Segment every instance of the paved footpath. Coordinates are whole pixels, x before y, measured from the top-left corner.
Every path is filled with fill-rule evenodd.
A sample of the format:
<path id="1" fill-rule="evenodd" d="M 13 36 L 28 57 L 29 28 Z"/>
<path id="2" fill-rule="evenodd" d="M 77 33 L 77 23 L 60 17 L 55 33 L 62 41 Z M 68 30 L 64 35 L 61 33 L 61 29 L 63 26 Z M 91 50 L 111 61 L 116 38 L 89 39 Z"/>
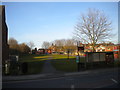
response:
<path id="1" fill-rule="evenodd" d="M 49 56 L 48 60 L 46 60 L 43 66 L 43 68 L 41 74 L 62 74 L 60 73 L 64 74 L 62 73 L 64 72 L 56 70 L 51 64 L 51 60 L 54 58 L 50 57 Z"/>
<path id="2" fill-rule="evenodd" d="M 51 64 L 50 60 L 46 60 L 41 73 L 43 74 L 47 74 L 56 73 L 57 71 Z"/>
<path id="3" fill-rule="evenodd" d="M 105 69 L 93 70 L 89 70 L 78 72 L 73 72 L 69 73 L 71 72 L 67 73 L 68 72 L 64 73 L 60 73 L 54 74 L 56 73 L 51 73 L 49 74 L 48 72 L 41 74 L 29 75 L 25 75 L 11 76 L 3 76 L 2 78 L 3 82 L 13 81 L 17 81 L 30 80 L 42 79 L 55 78 L 62 77 L 71 76 L 75 76 L 73 75 L 77 76 L 82 75 L 87 75 L 91 73 L 93 74 L 100 73 L 109 72 L 113 71 L 113 74 L 116 70 L 118 73 L 117 75 L 120 75 L 120 68 L 107 68 Z"/>
<path id="4" fill-rule="evenodd" d="M 44 80 L 43 77 L 34 79 L 32 80 L 13 81 L 7 81 L 2 83 L 3 86 L 2 87 L 6 89 L 9 88 L 15 88 L 15 90 L 19 88 L 32 88 L 32 90 L 34 90 L 36 88 L 69 88 L 75 90 L 73 89 L 80 88 L 92 89 L 105 88 L 118 88 L 120 84 L 119 83 L 118 68 L 113 68 L 105 69 L 104 67 L 104 69 L 85 71 L 71 73 L 67 73 L 62 77 L 56 77 L 56 75 L 52 75 L 55 77 L 51 78 L 52 77 L 48 78 L 48 76 L 44 77 Z M 35 77 L 34 75 L 33 77 Z"/>
<path id="5" fill-rule="evenodd" d="M 53 58 L 51 57 L 49 57 L 48 60 L 46 60 L 43 66 L 42 71 L 40 74 L 37 74 L 33 75 L 35 74 L 31 75 L 25 75 L 11 76 L 5 76 L 1 77 L 3 78 L 3 81 L 16 81 L 19 80 L 17 81 L 22 80 L 31 80 L 41 78 L 46 78 L 55 77 L 59 77 L 64 75 L 64 72 L 56 70 L 51 64 L 51 61 L 49 61 Z"/>

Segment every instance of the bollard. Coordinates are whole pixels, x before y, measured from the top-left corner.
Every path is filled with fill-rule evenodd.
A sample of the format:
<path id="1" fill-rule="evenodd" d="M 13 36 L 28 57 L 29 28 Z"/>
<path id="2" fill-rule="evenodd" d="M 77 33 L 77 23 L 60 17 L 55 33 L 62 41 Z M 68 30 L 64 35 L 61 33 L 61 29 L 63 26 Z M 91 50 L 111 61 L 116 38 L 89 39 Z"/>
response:
<path id="1" fill-rule="evenodd" d="M 22 62 L 22 73 L 26 74 L 28 71 L 28 63 L 24 62 L 23 64 Z"/>

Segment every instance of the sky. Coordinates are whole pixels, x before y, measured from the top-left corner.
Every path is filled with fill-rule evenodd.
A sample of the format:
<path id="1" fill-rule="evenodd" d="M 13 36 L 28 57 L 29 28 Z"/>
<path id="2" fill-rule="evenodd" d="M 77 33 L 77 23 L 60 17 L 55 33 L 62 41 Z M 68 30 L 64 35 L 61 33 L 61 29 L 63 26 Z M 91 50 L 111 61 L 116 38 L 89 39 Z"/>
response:
<path id="1" fill-rule="evenodd" d="M 120 45 L 120 25 L 118 25 L 118 42 Z M 119 6 L 118 9 L 119 10 L 118 15 L 120 15 L 120 1 L 118 5 Z M 118 23 L 120 23 L 120 18 L 118 18 Z"/>
<path id="2" fill-rule="evenodd" d="M 2 0 L 0 1 L 7 2 L 119 2 L 119 0 Z"/>
<path id="3" fill-rule="evenodd" d="M 34 42 L 35 46 L 38 48 L 40 48 L 44 40 L 49 42 L 53 41 L 57 39 L 67 39 L 72 38 L 74 30 L 74 27 L 78 20 L 78 17 L 79 19 L 81 13 L 86 13 L 89 8 L 94 8 L 104 12 L 109 18 L 112 22 L 113 29 L 112 33 L 114 33 L 116 34 L 112 41 L 116 43 L 118 40 L 117 36 L 118 32 L 118 3 L 116 2 L 3 2 L 5 3 L 1 3 L 6 6 L 6 21 L 8 28 L 8 39 L 11 37 L 15 38 L 19 43 L 23 43 L 24 42 L 28 43 L 30 41 Z"/>

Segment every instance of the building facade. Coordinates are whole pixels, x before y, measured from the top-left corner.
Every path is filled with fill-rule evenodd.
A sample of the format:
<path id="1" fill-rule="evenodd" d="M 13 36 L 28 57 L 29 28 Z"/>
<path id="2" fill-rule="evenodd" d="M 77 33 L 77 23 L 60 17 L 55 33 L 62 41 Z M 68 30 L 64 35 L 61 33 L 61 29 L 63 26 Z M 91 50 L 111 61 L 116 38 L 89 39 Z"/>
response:
<path id="1" fill-rule="evenodd" d="M 3 63 L 7 60 L 9 59 L 9 51 L 8 38 L 8 30 L 6 22 L 5 13 L 5 6 L 3 5 L 0 6 L 1 11 L 0 14 L 1 12 L 0 16 L 2 19 L 2 61 Z"/>

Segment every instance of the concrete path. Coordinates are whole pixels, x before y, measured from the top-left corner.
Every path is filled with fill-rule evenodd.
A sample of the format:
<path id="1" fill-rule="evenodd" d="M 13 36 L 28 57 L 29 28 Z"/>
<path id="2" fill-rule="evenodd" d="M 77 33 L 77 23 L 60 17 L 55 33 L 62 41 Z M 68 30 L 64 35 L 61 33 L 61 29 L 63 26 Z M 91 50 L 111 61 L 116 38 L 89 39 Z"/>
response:
<path id="1" fill-rule="evenodd" d="M 51 64 L 50 60 L 46 60 L 41 73 L 43 74 L 47 74 L 56 73 L 57 71 Z"/>
<path id="2" fill-rule="evenodd" d="M 41 74 L 58 74 L 63 73 L 63 72 L 56 70 L 51 64 L 52 57 L 49 57 L 48 60 L 46 60 L 43 66 L 43 68 Z"/>

